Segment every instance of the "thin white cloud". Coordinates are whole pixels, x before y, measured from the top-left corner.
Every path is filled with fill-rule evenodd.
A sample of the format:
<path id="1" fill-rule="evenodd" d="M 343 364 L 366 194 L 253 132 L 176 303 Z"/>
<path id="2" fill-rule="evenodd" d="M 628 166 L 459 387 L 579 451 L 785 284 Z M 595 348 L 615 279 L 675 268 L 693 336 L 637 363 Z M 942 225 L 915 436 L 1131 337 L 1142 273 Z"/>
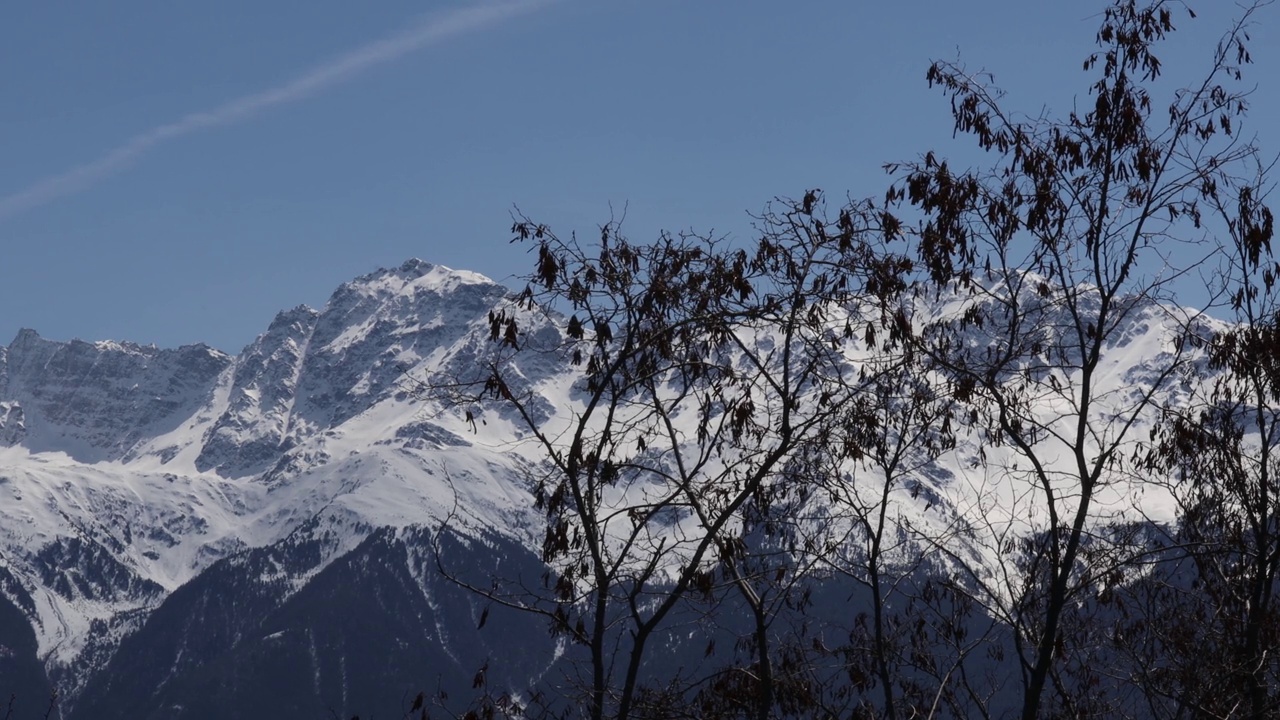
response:
<path id="1" fill-rule="evenodd" d="M 204 130 L 246 121 L 274 107 L 300 101 L 353 78 L 379 65 L 387 63 L 446 39 L 485 28 L 548 5 L 555 0 L 512 0 L 507 2 L 480 4 L 426 17 L 402 31 L 355 49 L 316 67 L 287 83 L 229 101 L 210 110 L 188 114 L 176 121 L 158 126 L 139 134 L 94 160 L 37 182 L 22 190 L 0 199 L 0 221 L 86 189 L 123 170 L 159 145 Z"/>

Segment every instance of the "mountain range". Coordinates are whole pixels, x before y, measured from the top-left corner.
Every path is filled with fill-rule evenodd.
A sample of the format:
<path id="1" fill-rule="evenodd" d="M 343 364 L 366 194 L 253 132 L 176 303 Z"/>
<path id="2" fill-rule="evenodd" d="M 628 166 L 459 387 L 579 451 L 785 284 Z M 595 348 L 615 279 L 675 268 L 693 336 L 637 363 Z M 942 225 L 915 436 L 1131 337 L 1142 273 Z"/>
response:
<path id="1" fill-rule="evenodd" d="M 522 426 L 500 412 L 471 418 L 423 396 L 421 379 L 465 377 L 492 344 L 490 313 L 512 300 L 510 290 L 476 274 L 414 260 L 343 283 L 320 310 L 302 306 L 281 312 L 258 338 L 234 357 L 204 344 L 162 349 L 123 342 L 53 341 L 25 329 L 0 353 L 0 694 L 13 697 L 14 717 L 42 717 L 56 691 L 56 713 L 64 718 L 400 717 L 417 691 L 458 698 L 471 691 L 477 669 L 488 668 L 487 684 L 517 690 L 565 676 L 574 653 L 538 619 L 496 608 L 440 573 L 444 564 L 482 584 L 488 576 L 537 578 L 546 572 L 540 557 L 544 519 L 536 507 L 529 471 L 538 458 L 522 450 Z M 968 479 L 979 447 L 965 442 L 925 474 L 929 487 L 904 488 L 900 527 L 989 511 L 996 503 Z M 1106 369 L 1119 388 L 1138 376 L 1169 340 L 1155 311 L 1134 314 Z M 534 358 L 519 367 L 530 388 L 545 388 L 542 411 L 550 416 L 570 401 L 553 391 L 569 365 Z M 831 612 L 856 615 L 861 589 L 825 589 Z M 1149 516 L 1169 518 L 1172 509 L 1155 497 L 1145 506 Z"/>

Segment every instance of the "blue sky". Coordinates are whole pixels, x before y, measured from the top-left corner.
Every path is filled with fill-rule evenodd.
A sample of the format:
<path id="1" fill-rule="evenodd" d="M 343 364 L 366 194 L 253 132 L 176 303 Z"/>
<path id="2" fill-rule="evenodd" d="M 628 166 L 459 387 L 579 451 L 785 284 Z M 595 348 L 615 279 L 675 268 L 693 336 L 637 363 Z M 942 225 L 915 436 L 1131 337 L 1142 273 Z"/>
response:
<path id="1" fill-rule="evenodd" d="M 968 145 L 953 145 L 946 100 L 923 80 L 930 58 L 956 59 L 992 72 L 1019 109 L 1063 111 L 1085 96 L 1088 79 L 1079 66 L 1090 49 L 1103 3 L 1034 1 L 658 0 L 437 1 L 233 0 L 205 3 L 135 0 L 75 4 L 9 0 L 0 11 L 0 343 L 29 326 L 54 339 L 124 339 L 167 346 L 203 341 L 233 353 L 252 340 L 279 310 L 302 303 L 320 306 L 337 283 L 413 256 L 506 279 L 529 268 L 529 258 L 507 242 L 513 206 L 563 232 L 593 230 L 625 205 L 628 235 L 643 240 L 665 227 L 750 237 L 750 218 L 768 199 L 819 187 L 836 196 L 883 192 L 882 164 L 933 149 L 972 160 Z M 1253 109 L 1248 127 L 1273 154 L 1280 145 L 1280 16 L 1271 7 L 1253 32 Z M 1237 7 L 1221 0 L 1189 0 L 1200 18 L 1175 15 L 1181 30 L 1162 55 L 1171 79 L 1201 68 Z"/>

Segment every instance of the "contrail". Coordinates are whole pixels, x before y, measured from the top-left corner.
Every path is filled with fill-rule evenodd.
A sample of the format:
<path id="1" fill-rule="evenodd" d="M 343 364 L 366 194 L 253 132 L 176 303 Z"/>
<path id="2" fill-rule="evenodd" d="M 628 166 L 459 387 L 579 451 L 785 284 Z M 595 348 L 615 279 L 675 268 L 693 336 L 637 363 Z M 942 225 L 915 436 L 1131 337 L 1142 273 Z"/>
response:
<path id="1" fill-rule="evenodd" d="M 94 160 L 37 182 L 22 190 L 0 199 L 0 221 L 85 189 L 124 169 L 159 145 L 199 131 L 245 121 L 271 108 L 308 98 L 373 68 L 446 39 L 490 26 L 548 5 L 556 0 L 513 0 L 508 2 L 487 3 L 423 18 L 407 29 L 355 49 L 316 67 L 287 83 L 229 101 L 208 111 L 191 113 L 173 122 L 155 127 L 139 134 Z"/>

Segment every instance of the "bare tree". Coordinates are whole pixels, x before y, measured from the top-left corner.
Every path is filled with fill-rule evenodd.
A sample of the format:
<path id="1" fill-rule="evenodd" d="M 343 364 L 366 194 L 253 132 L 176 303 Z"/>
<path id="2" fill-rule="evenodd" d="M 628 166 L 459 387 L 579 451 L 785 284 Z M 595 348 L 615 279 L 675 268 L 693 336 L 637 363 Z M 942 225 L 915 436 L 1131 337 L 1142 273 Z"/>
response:
<path id="1" fill-rule="evenodd" d="M 1189 642 L 1171 645 L 1181 651 L 1178 661 L 1203 669 L 1208 660 L 1218 672 L 1183 674 L 1168 692 L 1201 712 L 1221 717 L 1271 718 L 1280 706 L 1280 606 L 1280 421 L 1280 304 L 1276 286 L 1280 270 L 1271 246 L 1275 218 L 1265 202 L 1264 170 L 1260 169 L 1255 184 L 1216 188 L 1208 200 L 1228 229 L 1223 277 L 1234 322 L 1216 329 L 1202 327 L 1188 341 L 1205 345 L 1210 378 L 1189 401 L 1166 409 L 1167 420 L 1151 453 L 1152 467 L 1174 474 L 1181 513 L 1178 539 L 1188 558 L 1195 591 L 1171 608 L 1190 615 Z"/>
<path id="2" fill-rule="evenodd" d="M 1272 590 L 1279 563 L 1269 452 L 1275 387 L 1270 368 L 1243 359 L 1273 348 L 1271 218 L 1260 203 L 1266 172 L 1241 180 L 1258 150 L 1238 135 L 1247 93 L 1238 89 L 1253 5 L 1222 39 L 1202 80 L 1159 100 L 1160 42 L 1173 31 L 1177 1 L 1114 0 L 1101 17 L 1087 108 L 1056 118 L 1012 115 L 988 79 L 950 63 L 934 63 L 927 77 L 950 97 L 956 132 L 972 136 L 991 159 L 989 167 L 959 171 L 933 153 L 889 169 L 894 178 L 883 202 L 848 202 L 831 217 L 817 190 L 766 211 L 751 248 L 685 233 L 635 245 L 611 222 L 588 244 L 519 216 L 512 232 L 537 253 L 525 293 L 490 316 L 491 351 L 482 364 L 428 388 L 474 422 L 496 417 L 519 428 L 536 504 L 546 517 L 540 552 L 549 569 L 539 587 L 503 577 L 475 590 L 500 603 L 541 615 L 588 656 L 578 680 L 588 718 L 698 715 L 758 718 L 855 713 L 889 717 L 992 714 L 1011 689 L 971 668 L 1014 661 L 1021 673 L 1017 699 L 1023 719 L 1119 712 L 1104 688 L 1165 687 L 1122 657 L 1128 651 L 1159 659 L 1164 642 L 1114 618 L 1173 567 L 1178 555 L 1133 505 L 1154 467 L 1231 480 L 1184 487 L 1184 533 L 1206 532 L 1184 556 L 1220 579 L 1197 600 L 1242 612 L 1231 674 L 1255 716 L 1271 708 Z M 737 648 L 748 660 L 647 674 L 655 647 L 677 645 L 672 618 L 719 617 L 731 597 L 747 618 Z M 1234 307 L 1250 331 L 1204 338 L 1199 311 L 1178 306 L 1178 291 L 1223 253 L 1215 231 L 1233 238 Z M 828 646 L 805 613 L 810 581 L 824 572 L 856 580 L 869 590 L 869 610 L 841 648 Z M 1163 434 L 1146 434 L 1162 403 L 1199 381 L 1205 349 L 1187 338 L 1205 339 L 1213 371 L 1226 373 L 1196 415 L 1180 415 Z M 939 506 L 968 494 L 974 500 L 940 525 L 911 527 L 901 511 L 936 492 Z M 1158 343 L 1160 352 L 1123 377 L 1111 352 L 1140 336 Z M 961 476 L 933 484 L 928 474 L 944 452 L 957 461 Z M 894 564 L 912 543 L 934 549 L 938 563 Z M 1186 699 L 1172 713 L 1199 712 L 1211 705 Z M 571 374 L 526 372 L 568 362 Z M 1169 706 L 1150 692 L 1140 699 L 1161 712 Z M 833 685 L 836 665 L 848 682 Z"/>
<path id="3" fill-rule="evenodd" d="M 833 222 L 823 218 L 821 196 L 815 191 L 784 205 L 751 253 L 692 235 L 664 235 L 652 244 L 635 245 L 618 234 L 616 222 L 603 227 L 598 244 L 589 247 L 521 217 L 512 227 L 517 239 L 535 244 L 538 265 L 518 303 L 491 316 L 492 338 L 502 349 L 478 375 L 431 388 L 450 397 L 475 418 L 488 409 L 501 409 L 528 433 L 540 463 L 533 494 L 548 520 L 541 555 L 552 568 L 547 596 L 488 590 L 491 598 L 549 616 L 556 631 L 589 648 L 590 677 L 585 681 L 590 718 L 630 717 L 640 712 L 641 673 L 651 641 L 683 599 L 715 584 L 716 569 L 725 571 L 756 617 L 755 717 L 771 717 L 778 698 L 767 633 L 768 613 L 781 605 L 760 594 L 758 563 L 745 559 L 744 529 L 790 492 L 787 465 L 802 452 L 845 453 L 856 449 L 833 441 L 833 427 L 860 384 L 847 382 L 841 339 L 890 321 L 875 302 L 901 290 L 902 261 L 867 250 L 865 237 L 878 217 L 847 206 Z M 547 411 L 546 389 L 527 382 L 516 361 L 534 355 L 571 363 L 570 406 Z M 546 321 L 534 332 L 538 312 L 564 330 L 549 344 Z"/>
<path id="4" fill-rule="evenodd" d="M 1049 693 L 1059 711 L 1072 713 L 1072 691 L 1056 673 L 1071 651 L 1062 625 L 1068 609 L 1095 581 L 1084 561 L 1084 548 L 1112 542 L 1114 534 L 1094 530 L 1121 518 L 1103 498 L 1124 496 L 1128 470 L 1141 460 L 1145 439 L 1134 432 L 1188 361 L 1190 351 L 1177 340 L 1190 317 L 1176 310 L 1177 283 L 1200 262 L 1179 260 L 1197 249 L 1188 240 L 1202 235 L 1206 201 L 1232 185 L 1255 149 L 1232 132 L 1245 108 L 1244 93 L 1230 88 L 1248 59 L 1245 28 L 1250 13 L 1223 38 L 1202 81 L 1172 95 L 1166 110 L 1152 94 L 1162 66 L 1154 51 L 1174 27 L 1173 13 L 1182 3 L 1117 0 L 1103 14 L 1096 51 L 1084 65 L 1098 74 L 1089 89 L 1090 107 L 1061 119 L 1016 117 L 1003 108 L 1000 93 L 956 64 L 934 63 L 927 77 L 951 97 L 956 132 L 970 135 L 996 160 L 990 170 L 958 171 L 931 153 L 904 168 L 887 198 L 894 212 L 918 211 L 918 223 L 902 222 L 942 303 L 922 303 L 935 318 L 917 328 L 918 347 L 932 371 L 945 377 L 957 402 L 966 404 L 977 445 L 972 450 L 975 469 L 983 472 L 1000 501 L 988 507 L 990 555 L 1006 559 L 994 575 L 979 571 L 988 604 L 1011 624 L 1022 669 L 1024 720 L 1040 717 Z M 1165 348 L 1142 377 L 1120 378 L 1109 375 L 1107 352 L 1142 327 L 1159 329 Z M 1127 551 L 1114 545 L 1108 555 Z"/>
<path id="5" fill-rule="evenodd" d="M 928 717 L 951 681 L 952 664 L 939 655 L 951 655 L 930 633 L 931 625 L 917 622 L 932 611 L 936 577 L 948 573 L 946 565 L 927 562 L 921 549 L 946 542 L 945 534 L 956 534 L 956 518 L 946 518 L 938 490 L 948 474 L 936 462 L 940 456 L 955 448 L 954 402 L 911 359 L 909 346 L 892 343 L 880 346 L 869 336 L 861 347 L 870 353 L 860 368 L 875 367 L 863 392 L 846 409 L 845 429 L 858 452 L 851 458 L 814 458 L 835 465 L 812 471 L 824 499 L 822 521 L 806 523 L 806 546 L 815 548 L 822 567 L 867 589 L 867 609 L 855 617 L 849 658 L 851 678 L 874 678 L 880 702 L 863 704 L 879 718 Z M 936 516 L 928 527 L 914 524 L 903 512 L 908 505 Z M 950 631 L 956 618 L 937 615 L 935 619 Z M 923 688 L 921 679 L 932 675 L 937 685 Z"/>

